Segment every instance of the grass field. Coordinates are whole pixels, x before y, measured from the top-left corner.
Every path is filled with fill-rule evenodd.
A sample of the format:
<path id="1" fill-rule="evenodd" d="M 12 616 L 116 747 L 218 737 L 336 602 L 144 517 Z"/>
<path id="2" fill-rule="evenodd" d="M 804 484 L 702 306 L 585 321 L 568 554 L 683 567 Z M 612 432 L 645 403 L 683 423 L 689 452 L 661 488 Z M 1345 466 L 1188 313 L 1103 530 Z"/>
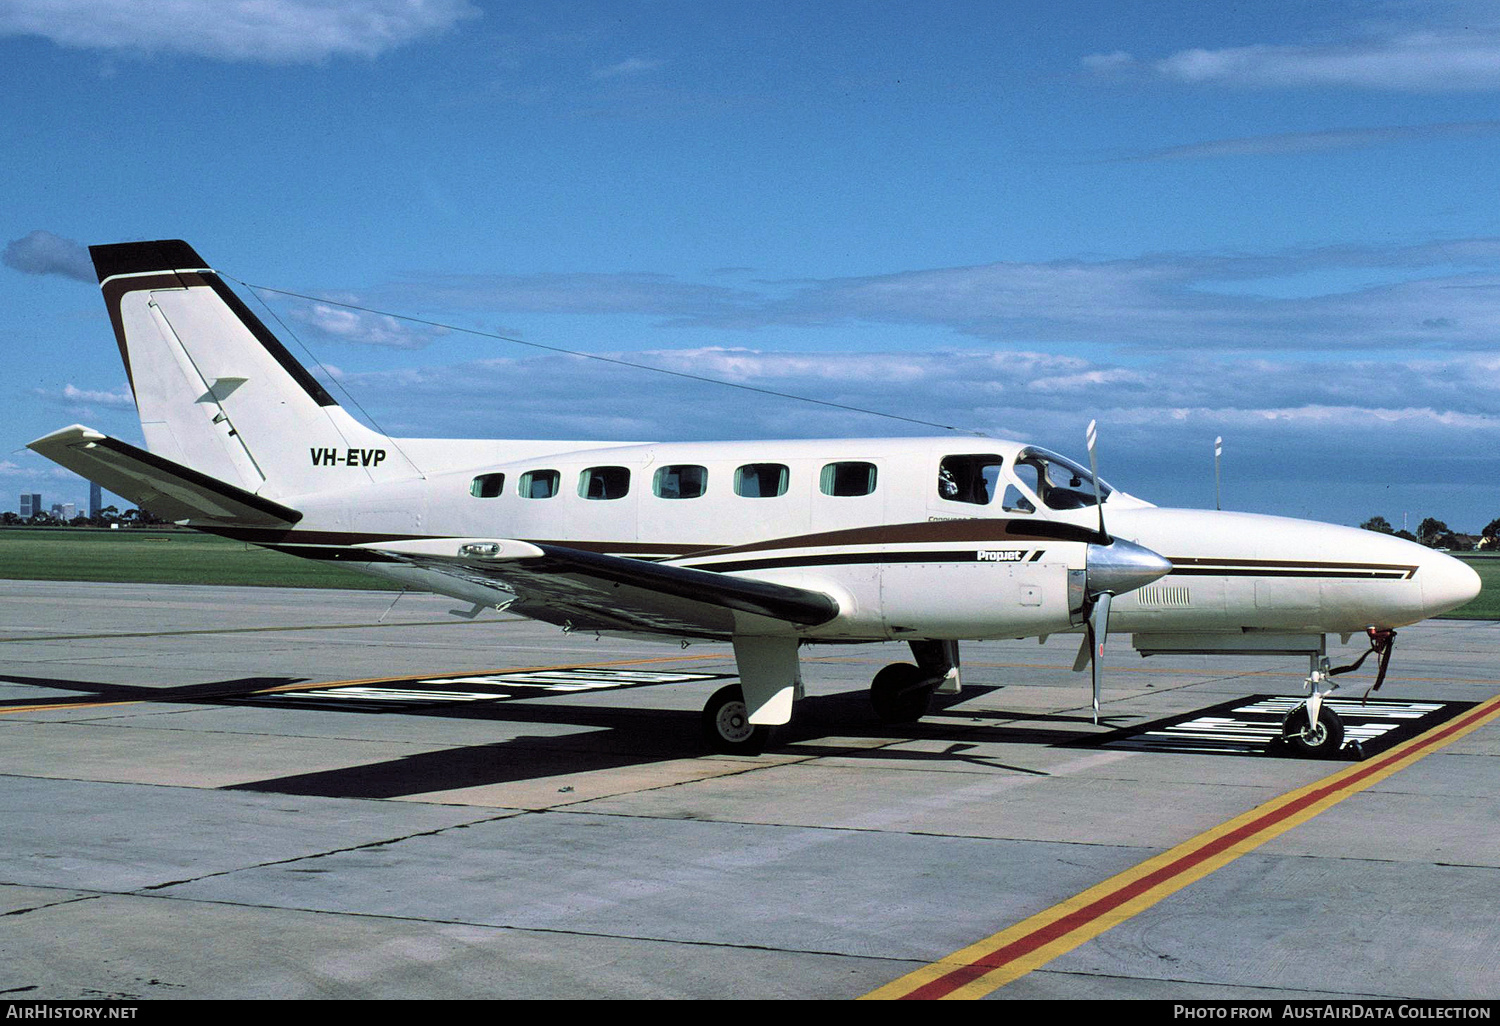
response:
<path id="1" fill-rule="evenodd" d="M 1500 554 L 1465 554 L 1460 557 L 1477 571 L 1480 576 L 1483 590 L 1473 602 L 1449 614 L 1444 618 L 1479 619 L 1500 620 Z"/>
<path id="2" fill-rule="evenodd" d="M 308 560 L 189 530 L 46 528 L 16 528 L 0 529 L 0 579 L 61 580 L 237 586 L 269 586 L 398 590 L 397 586 L 327 563 Z"/>
<path id="3" fill-rule="evenodd" d="M 307 560 L 188 530 L 111 530 L 44 528 L 0 528 L 0 579 L 69 580 L 150 583 L 190 583 L 229 586 L 269 586 L 398 590 L 395 586 L 331 564 Z M 1463 556 L 1480 574 L 1484 589 L 1475 601 L 1447 615 L 1451 618 L 1500 620 L 1500 554 Z"/>

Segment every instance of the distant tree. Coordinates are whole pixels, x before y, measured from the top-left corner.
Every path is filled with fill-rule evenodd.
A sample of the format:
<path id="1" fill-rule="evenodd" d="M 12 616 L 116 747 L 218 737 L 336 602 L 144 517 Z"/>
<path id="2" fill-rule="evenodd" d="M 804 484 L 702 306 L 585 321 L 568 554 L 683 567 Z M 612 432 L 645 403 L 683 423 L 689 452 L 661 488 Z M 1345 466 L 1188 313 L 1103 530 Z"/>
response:
<path id="1" fill-rule="evenodd" d="M 1489 541 L 1489 547 L 1494 547 L 1500 540 L 1500 517 L 1488 523 L 1481 531 L 1481 537 Z"/>
<path id="2" fill-rule="evenodd" d="M 1363 529 L 1385 534 L 1395 534 L 1394 530 L 1391 524 L 1382 516 L 1375 516 L 1359 525 Z"/>
<path id="3" fill-rule="evenodd" d="M 1417 533 L 1417 538 L 1421 543 L 1430 547 L 1439 547 L 1439 540 L 1453 533 L 1445 522 L 1429 517 L 1420 523 Z"/>
<path id="4" fill-rule="evenodd" d="M 1418 537 L 1407 530 L 1403 529 L 1393 533 L 1396 537 L 1411 541 L 1418 541 Z"/>
<path id="5" fill-rule="evenodd" d="M 6 511 L 0 514 L 0 523 L 9 526 L 21 523 L 21 518 L 17 513 L 10 511 Z"/>

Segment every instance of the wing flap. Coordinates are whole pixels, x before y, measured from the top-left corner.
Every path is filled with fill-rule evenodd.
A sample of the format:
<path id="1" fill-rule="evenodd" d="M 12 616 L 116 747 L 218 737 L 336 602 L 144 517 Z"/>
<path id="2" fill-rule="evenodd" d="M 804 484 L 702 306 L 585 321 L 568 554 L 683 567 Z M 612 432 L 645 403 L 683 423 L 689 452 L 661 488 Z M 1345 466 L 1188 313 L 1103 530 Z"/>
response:
<path id="1" fill-rule="evenodd" d="M 564 622 L 581 629 L 637 630 L 726 637 L 748 629 L 746 617 L 762 618 L 784 626 L 807 627 L 823 624 L 839 615 L 838 601 L 823 592 L 705 570 L 697 570 L 549 544 L 513 540 L 447 539 L 410 542 L 375 542 L 358 546 L 410 564 L 474 584 L 497 586 L 517 596 L 510 609 L 551 622 Z"/>
<path id="2" fill-rule="evenodd" d="M 275 527 L 294 524 L 301 520 L 303 513 L 81 425 L 73 425 L 27 444 L 29 448 L 166 520 L 199 524 L 226 524 Z"/>

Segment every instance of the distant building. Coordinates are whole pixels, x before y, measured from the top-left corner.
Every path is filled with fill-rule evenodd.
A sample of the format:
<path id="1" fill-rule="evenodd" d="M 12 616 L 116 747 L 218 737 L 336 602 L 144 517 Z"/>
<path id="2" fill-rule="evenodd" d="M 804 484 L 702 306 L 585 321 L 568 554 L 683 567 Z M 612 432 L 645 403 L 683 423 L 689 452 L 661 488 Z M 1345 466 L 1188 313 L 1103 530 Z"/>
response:
<path id="1" fill-rule="evenodd" d="M 75 503 L 54 503 L 51 508 L 52 515 L 60 521 L 67 522 L 75 518 L 77 514 Z"/>
<path id="2" fill-rule="evenodd" d="M 103 507 L 102 494 L 102 487 L 96 482 L 90 482 L 89 515 L 90 519 L 96 519 L 99 517 Z"/>
<path id="3" fill-rule="evenodd" d="M 42 511 L 42 496 L 38 493 L 21 493 L 19 514 L 22 519 L 27 519 Z"/>

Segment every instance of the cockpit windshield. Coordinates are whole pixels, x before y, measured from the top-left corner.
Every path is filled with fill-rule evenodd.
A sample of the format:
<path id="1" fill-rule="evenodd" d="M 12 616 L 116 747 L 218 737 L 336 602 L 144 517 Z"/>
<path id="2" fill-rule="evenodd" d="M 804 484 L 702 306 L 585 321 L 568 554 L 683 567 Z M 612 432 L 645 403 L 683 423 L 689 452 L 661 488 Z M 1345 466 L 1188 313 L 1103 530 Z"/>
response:
<path id="1" fill-rule="evenodd" d="M 1017 455 L 1014 465 L 1015 475 L 1034 492 L 1048 508 L 1055 510 L 1071 510 L 1095 506 L 1097 502 L 1094 487 L 1094 477 L 1088 470 L 1060 455 L 1037 448 L 1027 448 Z M 1110 496 L 1112 489 L 1101 480 L 1099 490 L 1105 500 Z"/>

